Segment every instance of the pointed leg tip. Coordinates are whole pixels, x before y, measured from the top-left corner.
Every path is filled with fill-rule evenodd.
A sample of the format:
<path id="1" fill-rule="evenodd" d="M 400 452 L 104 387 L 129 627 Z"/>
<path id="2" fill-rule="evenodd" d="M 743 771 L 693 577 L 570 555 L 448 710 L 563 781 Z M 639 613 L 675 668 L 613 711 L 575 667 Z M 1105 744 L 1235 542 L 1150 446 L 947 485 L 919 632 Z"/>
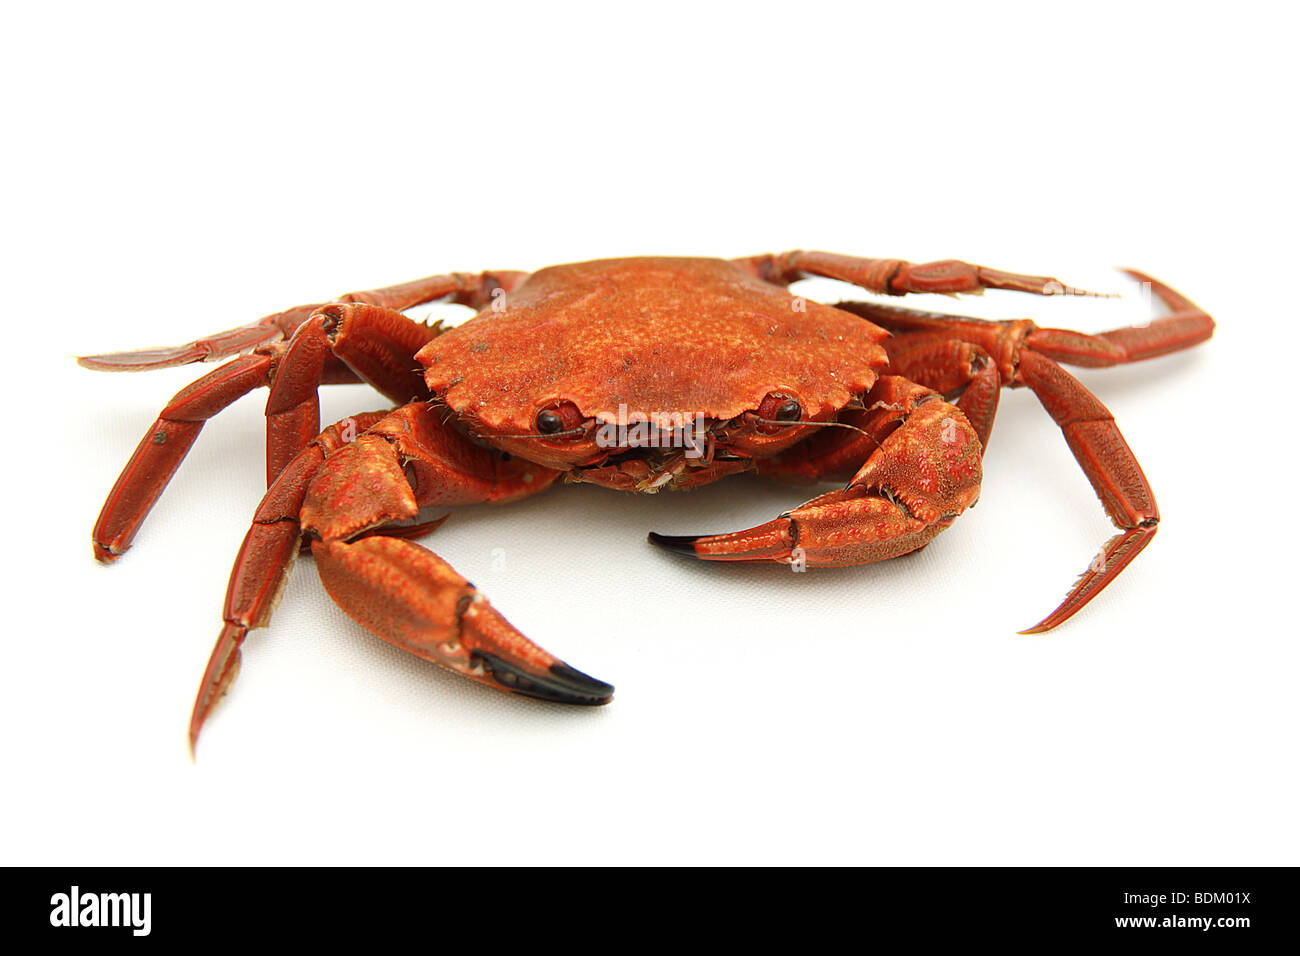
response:
<path id="1" fill-rule="evenodd" d="M 196 703 L 191 719 L 187 737 L 191 762 L 195 762 L 195 757 L 198 737 L 209 713 L 212 708 L 212 702 L 201 699 Z"/>
<path id="2" fill-rule="evenodd" d="M 227 622 L 224 626 L 212 653 L 193 707 L 189 729 L 189 742 L 192 759 L 199 734 L 207 719 L 231 687 L 239 672 L 242 656 L 239 649 L 248 630 L 244 626 Z"/>
<path id="3" fill-rule="evenodd" d="M 1074 616 L 1088 602 L 1078 603 L 1073 602 L 1068 599 L 1046 617 L 1032 627 L 1019 631 L 1018 634 L 1025 635 L 1037 635 L 1046 633 L 1053 630 Z"/>
<path id="4" fill-rule="evenodd" d="M 208 351 L 191 344 L 178 347 L 153 348 L 75 357 L 79 366 L 92 370 L 113 372 L 132 371 L 145 371 L 194 363 L 212 357 Z"/>
<path id="5" fill-rule="evenodd" d="M 700 557 L 694 545 L 702 536 L 679 536 L 661 535 L 650 531 L 647 538 L 648 542 L 665 550 L 693 557 Z"/>
<path id="6" fill-rule="evenodd" d="M 128 549 L 124 548 L 117 550 L 96 540 L 92 541 L 93 553 L 96 560 L 101 563 L 107 565 L 115 563 Z"/>
<path id="7" fill-rule="evenodd" d="M 96 355 L 74 356 L 76 363 L 83 368 L 96 371 L 118 371 L 133 368 L 132 364 L 122 358 L 123 353 L 106 353 Z"/>
<path id="8" fill-rule="evenodd" d="M 115 371 L 128 370 L 134 367 L 132 363 L 123 360 L 120 353 L 107 353 L 98 355 L 74 356 L 79 367 L 96 371 Z"/>
<path id="9" fill-rule="evenodd" d="M 200 698 L 195 704 L 188 730 L 187 739 L 189 756 L 192 763 L 196 762 L 196 755 L 197 741 L 203 726 L 212 709 L 213 701 Z"/>

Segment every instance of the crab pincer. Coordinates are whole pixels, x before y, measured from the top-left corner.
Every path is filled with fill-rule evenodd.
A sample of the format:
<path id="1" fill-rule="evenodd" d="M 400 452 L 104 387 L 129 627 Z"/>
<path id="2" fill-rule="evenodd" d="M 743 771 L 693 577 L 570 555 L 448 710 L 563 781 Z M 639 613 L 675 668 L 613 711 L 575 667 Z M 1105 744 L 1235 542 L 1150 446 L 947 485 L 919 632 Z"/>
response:
<path id="1" fill-rule="evenodd" d="M 530 697 L 566 704 L 599 705 L 611 701 L 614 687 L 574 669 L 525 637 L 500 614 L 479 590 L 435 554 L 406 540 L 372 535 L 353 542 L 314 542 L 312 547 L 322 582 L 333 600 L 358 623 L 399 648 L 476 681 Z"/>
<path id="2" fill-rule="evenodd" d="M 895 376 L 883 376 L 866 398 L 867 412 L 859 418 L 859 432 L 849 444 L 867 458 L 844 487 L 815 498 L 769 522 L 744 531 L 700 536 L 649 535 L 649 542 L 665 549 L 705 560 L 723 561 L 799 563 L 807 567 L 842 567 L 889 559 L 923 547 L 977 500 L 980 486 L 982 448 L 975 432 L 961 411 L 929 390 Z M 834 454 L 842 457 L 847 449 L 838 445 Z"/>
<path id="3" fill-rule="evenodd" d="M 520 695 L 566 704 L 597 705 L 610 701 L 614 687 L 581 673 L 532 642 L 509 623 L 474 586 L 434 553 L 405 539 L 408 534 L 432 531 L 442 520 L 420 523 L 422 508 L 517 498 L 548 486 L 557 473 L 472 444 L 445 425 L 427 404 L 417 401 L 390 414 L 369 413 L 330 426 L 289 464 L 268 490 L 236 560 L 227 595 L 224 624 L 196 700 L 190 727 L 191 749 L 207 717 L 238 674 L 239 649 L 249 630 L 266 625 L 303 539 L 308 540 L 324 587 L 337 604 L 363 627 L 401 649 L 486 685 Z"/>

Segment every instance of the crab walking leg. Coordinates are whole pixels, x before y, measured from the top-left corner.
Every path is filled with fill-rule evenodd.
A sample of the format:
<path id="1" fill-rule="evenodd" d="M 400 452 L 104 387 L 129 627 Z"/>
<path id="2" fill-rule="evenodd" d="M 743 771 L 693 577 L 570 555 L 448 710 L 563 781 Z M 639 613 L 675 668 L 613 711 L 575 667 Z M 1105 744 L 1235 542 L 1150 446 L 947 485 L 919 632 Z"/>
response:
<path id="1" fill-rule="evenodd" d="M 494 295 L 514 289 L 528 274 L 512 271 L 441 275 L 372 291 L 350 293 L 339 298 L 342 306 L 305 305 L 268 316 L 252 324 L 178 347 L 83 357 L 77 361 L 87 368 L 118 371 L 139 371 L 222 358 L 255 347 L 256 354 L 240 357 L 191 384 L 171 400 L 142 440 L 108 496 L 92 533 L 96 559 L 109 563 L 125 552 L 197 437 L 205 421 L 256 386 L 274 385 L 268 402 L 267 485 L 319 429 L 318 385 L 369 382 L 397 405 L 427 393 L 415 370 L 414 352 L 439 330 L 398 315 L 400 310 L 440 298 L 480 309 L 493 301 Z M 281 343 L 322 312 L 337 328 L 313 329 L 300 342 Z M 376 332 L 372 341 L 364 333 Z"/>
<path id="2" fill-rule="evenodd" d="M 78 365 L 97 371 L 146 371 L 194 363 L 215 361 L 252 349 L 287 339 L 300 324 L 319 307 L 320 303 L 300 306 L 267 316 L 247 325 L 209 335 L 201 339 L 178 346 L 141 349 L 77 357 Z"/>
<path id="3" fill-rule="evenodd" d="M 189 735 L 191 752 L 206 718 L 238 674 L 241 646 L 250 629 L 265 626 L 285 586 L 293 560 L 297 556 L 302 532 L 299 517 L 310 480 L 330 453 L 344 446 L 350 428 L 364 429 L 382 419 L 386 413 L 362 413 L 346 423 L 332 424 L 294 458 L 268 490 L 258 508 L 232 569 L 223 612 L 223 627 L 209 660 L 192 713 Z"/>
<path id="4" fill-rule="evenodd" d="M 1136 270 L 1124 270 L 1128 275 L 1150 288 L 1171 312 L 1143 325 L 1126 327 L 1094 335 L 1067 330 L 1040 327 L 1028 319 L 995 321 L 910 309 L 873 302 L 840 302 L 836 307 L 863 317 L 895 334 L 885 344 L 892 358 L 911 342 L 948 339 L 965 341 L 980 346 L 996 361 L 1004 384 L 1018 385 L 1016 373 L 1021 352 L 1026 347 L 1056 361 L 1086 367 L 1103 367 L 1145 360 L 1193 347 L 1211 338 L 1216 323 L 1205 311 L 1166 285 Z"/>
<path id="5" fill-rule="evenodd" d="M 1070 448 L 1091 483 L 1106 512 L 1122 533 L 1110 539 L 1076 582 L 1060 605 L 1038 624 L 1021 633 L 1039 633 L 1055 627 L 1072 616 L 1100 592 L 1147 546 L 1156 533 L 1159 517 L 1154 495 L 1138 462 L 1105 406 L 1072 376 L 1052 360 L 1027 349 L 1021 353 L 1020 379 L 1031 388 L 1062 431 Z"/>
<path id="6" fill-rule="evenodd" d="M 1094 295 L 1085 291 L 1064 285 L 1058 279 L 1007 272 L 958 260 L 944 260 L 920 264 L 898 259 L 863 258 L 827 252 L 797 250 L 776 255 L 768 254 L 735 260 L 761 279 L 783 286 L 814 276 L 840 280 L 882 294 L 901 295 L 912 293 L 980 293 L 987 289 L 1011 290 L 1043 295 L 1064 294 Z"/>
<path id="7" fill-rule="evenodd" d="M 1137 270 L 1125 269 L 1127 274 L 1153 291 L 1170 310 L 1170 314 L 1155 319 L 1146 325 L 1122 328 L 1094 336 L 1065 330 L 1035 328 L 1026 336 L 1025 345 L 1043 355 L 1060 362 L 1087 367 L 1100 367 L 1149 359 L 1191 347 L 1207 340 L 1212 336 L 1216 324 L 1210 316 L 1188 299 L 1166 285 Z"/>
<path id="8" fill-rule="evenodd" d="M 307 442 L 320 430 L 318 389 L 331 362 L 339 359 L 359 378 L 398 405 L 431 398 L 414 357 L 421 348 L 440 333 L 440 324 L 426 325 L 385 306 L 351 303 L 324 305 L 295 331 L 270 390 L 266 407 L 267 427 L 266 469 L 268 485 Z"/>
<path id="9" fill-rule="evenodd" d="M 181 390 L 161 411 L 158 418 L 145 434 L 105 501 L 92 533 L 95 558 L 108 564 L 129 550 L 134 537 L 194 443 L 207 420 L 250 391 L 270 384 L 284 351 L 284 345 L 277 344 L 229 362 Z M 332 362 L 322 372 L 322 383 L 354 383 L 359 380 L 342 363 Z"/>
<path id="10" fill-rule="evenodd" d="M 1113 580 L 1153 538 L 1160 518 L 1153 493 L 1139 465 L 1108 410 L 1084 386 L 1053 361 L 1028 348 L 1022 348 L 1017 361 L 1017 384 L 1029 385 L 1062 430 L 1073 453 L 1113 521 L 1122 532 L 1108 541 L 1054 612 L 1024 634 L 1050 630 L 1074 615 Z M 968 356 L 972 357 L 970 382 L 957 403 L 981 437 L 981 444 L 987 449 L 987 434 L 992 428 L 1000 388 L 996 366 L 990 362 L 976 366 L 988 354 L 978 347 L 962 341 L 927 341 L 925 332 L 900 336 L 891 347 L 891 370 L 941 390 L 953 381 L 944 377 L 942 359 L 946 353 L 952 370 L 960 373 Z M 919 344 L 909 348 L 908 340 L 921 337 Z"/>
<path id="11" fill-rule="evenodd" d="M 268 486 L 320 429 L 317 389 L 322 385 L 367 382 L 398 405 L 429 395 L 417 370 L 413 354 L 439 332 L 439 326 L 427 326 L 388 308 L 362 304 L 335 304 L 321 307 L 297 329 L 289 343 L 275 343 L 253 355 L 237 358 L 178 393 L 143 439 L 109 495 L 92 534 L 96 559 L 109 563 L 124 553 L 198 436 L 206 420 L 258 386 L 270 386 L 266 415 L 266 466 Z"/>
<path id="12" fill-rule="evenodd" d="M 268 492 L 232 573 L 223 628 L 196 701 L 190 732 L 192 744 L 212 707 L 238 671 L 239 647 L 250 628 L 265 625 L 302 533 L 311 536 L 319 573 L 333 599 L 360 624 L 397 646 L 498 689 L 570 703 L 597 704 L 609 701 L 613 688 L 571 668 L 530 642 L 503 619 L 473 586 L 432 553 L 400 538 L 430 530 L 442 521 L 412 526 L 423 507 L 515 500 L 544 490 L 560 473 L 475 445 L 439 420 L 438 414 L 421 401 L 357 422 L 367 431 L 348 445 L 339 425 L 332 426 L 290 463 Z"/>
<path id="13" fill-rule="evenodd" d="M 135 350 L 78 357 L 77 362 L 84 367 L 102 371 L 144 371 L 204 361 L 216 361 L 244 351 L 286 339 L 313 313 L 327 303 L 316 303 L 296 307 L 264 317 L 250 324 L 214 334 L 180 346 Z M 437 275 L 374 290 L 347 293 L 333 301 L 376 305 L 398 311 L 442 299 L 480 309 L 492 303 L 494 294 L 511 291 L 527 277 L 527 273 L 515 271 L 497 271 L 473 274 L 459 273 Z"/>
<path id="14" fill-rule="evenodd" d="M 883 376 L 867 396 L 867 414 L 862 426 L 872 438 L 872 452 L 845 488 L 820 496 L 764 525 L 731 534 L 674 537 L 650 534 L 651 543 L 705 560 L 803 562 L 808 566 L 844 566 L 864 564 L 901 555 L 923 547 L 977 499 L 981 475 L 981 448 L 974 430 L 959 411 L 931 391 L 897 376 Z"/>
<path id="15" fill-rule="evenodd" d="M 995 358 L 1002 380 L 1013 387 L 1029 385 L 1061 428 L 1072 451 L 1120 533 L 1107 542 L 1055 611 L 1026 633 L 1040 633 L 1063 623 L 1105 588 L 1153 539 L 1160 518 L 1154 495 L 1136 459 L 1104 404 L 1056 363 L 1063 362 L 1094 368 L 1141 361 L 1189 348 L 1212 337 L 1215 321 L 1192 301 L 1158 280 L 1135 270 L 1123 271 L 1152 290 L 1171 312 L 1146 324 L 1093 335 L 1058 329 L 1039 328 L 1030 320 L 996 322 L 903 309 L 871 303 L 843 303 L 839 305 L 896 333 L 888 346 L 892 369 L 901 353 L 903 364 L 908 360 L 907 344 L 947 337 L 978 344 Z"/>
<path id="16" fill-rule="evenodd" d="M 491 305 L 499 294 L 512 291 L 528 278 L 529 273 L 515 270 L 498 270 L 479 273 L 453 273 L 432 276 L 375 290 L 349 293 L 337 298 L 337 302 L 375 305 L 400 312 L 418 305 L 438 300 L 445 300 L 479 310 Z"/>

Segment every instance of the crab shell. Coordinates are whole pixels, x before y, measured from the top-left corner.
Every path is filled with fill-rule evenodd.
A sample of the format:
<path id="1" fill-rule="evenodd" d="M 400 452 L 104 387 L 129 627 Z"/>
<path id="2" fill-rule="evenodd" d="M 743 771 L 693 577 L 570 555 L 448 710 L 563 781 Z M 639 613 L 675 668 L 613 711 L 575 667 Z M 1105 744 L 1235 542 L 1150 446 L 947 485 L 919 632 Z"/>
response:
<path id="1" fill-rule="evenodd" d="M 415 357 L 426 367 L 425 383 L 472 437 L 529 461 L 560 470 L 593 468 L 623 450 L 598 441 L 598 425 L 616 420 L 621 406 L 655 421 L 694 421 L 707 432 L 711 457 L 768 458 L 806 437 L 813 427 L 773 427 L 759 412 L 766 400 L 794 398 L 800 405 L 802 422 L 828 422 L 870 390 L 888 357 L 880 344 L 889 333 L 860 317 L 789 293 L 725 260 L 644 257 L 593 261 L 544 269 L 471 319 L 430 341 Z M 538 431 L 538 414 L 549 407 L 570 415 L 563 435 L 551 438 Z"/>

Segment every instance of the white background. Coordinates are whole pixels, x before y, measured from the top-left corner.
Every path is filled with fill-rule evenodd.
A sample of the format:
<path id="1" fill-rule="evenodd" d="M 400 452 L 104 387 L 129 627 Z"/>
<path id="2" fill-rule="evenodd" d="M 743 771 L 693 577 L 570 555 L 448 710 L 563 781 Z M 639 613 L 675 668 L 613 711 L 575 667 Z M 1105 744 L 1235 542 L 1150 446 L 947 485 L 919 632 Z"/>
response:
<path id="1" fill-rule="evenodd" d="M 992 5 L 659 4 L 637 6 L 320 4 L 48 5 L 5 14 L 2 253 L 5 282 L 4 689 L 0 696 L 0 862 L 40 864 L 338 862 L 767 862 L 1133 864 L 1296 864 L 1295 408 L 1288 396 L 1296 355 L 1295 11 L 1280 5 Z M 1165 521 L 1155 542 L 1102 597 L 1049 636 L 1016 635 L 1050 610 L 1112 530 L 1058 432 L 1029 392 L 1007 393 L 987 458 L 982 502 L 921 554 L 877 566 L 794 575 L 782 567 L 697 565 L 647 546 L 644 534 L 733 530 L 766 520 L 806 495 L 744 478 L 686 494 L 637 497 L 569 486 L 512 506 L 466 508 L 427 540 L 536 641 L 619 690 L 609 708 L 566 709 L 496 694 L 398 652 L 353 624 L 327 600 L 309 559 L 301 559 L 271 627 L 249 637 L 241 676 L 189 761 L 184 738 L 194 693 L 216 634 L 229 567 L 262 490 L 262 396 L 248 397 L 210 424 L 128 556 L 111 568 L 93 562 L 88 534 L 103 497 L 160 406 L 204 367 L 116 377 L 78 369 L 73 354 L 182 342 L 294 304 L 446 270 L 517 269 L 628 253 L 733 256 L 803 247 L 922 261 L 955 256 L 1130 296 L 1086 301 L 993 294 L 937 307 L 1098 331 L 1149 315 L 1113 265 L 1137 265 L 1184 291 L 1218 319 L 1216 338 L 1193 351 L 1131 367 L 1078 373 L 1113 410 L 1155 488 Z M 364 387 L 326 393 L 327 419 L 384 404 Z M 833 300 L 854 291 L 819 281 L 806 292 Z"/>

